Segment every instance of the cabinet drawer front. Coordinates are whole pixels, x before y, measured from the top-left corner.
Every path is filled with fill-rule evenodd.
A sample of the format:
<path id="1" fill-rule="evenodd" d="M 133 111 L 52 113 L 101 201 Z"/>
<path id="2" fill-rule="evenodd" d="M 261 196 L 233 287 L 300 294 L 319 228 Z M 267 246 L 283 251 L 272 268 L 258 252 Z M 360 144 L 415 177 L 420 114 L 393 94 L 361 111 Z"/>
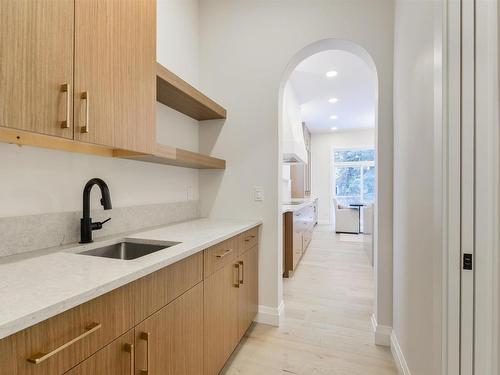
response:
<path id="1" fill-rule="evenodd" d="M 209 248 L 204 251 L 204 278 L 206 279 L 208 276 L 227 265 L 227 264 L 235 262 L 237 256 L 239 252 L 240 242 L 239 237 L 234 237 L 213 246 Z"/>
<path id="2" fill-rule="evenodd" d="M 134 374 L 134 365 L 135 347 L 133 346 L 134 342 L 134 330 L 131 330 L 120 337 L 107 346 L 100 350 L 92 356 L 77 366 L 73 368 L 64 375 L 115 375 Z"/>
<path id="3" fill-rule="evenodd" d="M 136 324 L 142 321 L 169 303 L 201 281 L 203 276 L 203 254 L 200 252 L 142 278 L 133 283 L 134 292 L 135 320 Z"/>
<path id="4" fill-rule="evenodd" d="M 0 341 L 0 374 L 19 375 L 33 374 L 40 375 L 54 375 L 61 374 L 73 367 L 133 327 L 133 309 L 130 301 L 132 297 L 130 286 L 125 286 L 67 311 L 6 338 Z M 28 358 L 35 362 L 38 357 L 39 364 L 28 362 Z"/>
<path id="5" fill-rule="evenodd" d="M 258 244 L 258 232 L 259 228 L 257 227 L 242 233 L 240 236 L 241 242 L 242 243 L 240 248 L 241 253 L 243 253 L 251 249 Z"/>

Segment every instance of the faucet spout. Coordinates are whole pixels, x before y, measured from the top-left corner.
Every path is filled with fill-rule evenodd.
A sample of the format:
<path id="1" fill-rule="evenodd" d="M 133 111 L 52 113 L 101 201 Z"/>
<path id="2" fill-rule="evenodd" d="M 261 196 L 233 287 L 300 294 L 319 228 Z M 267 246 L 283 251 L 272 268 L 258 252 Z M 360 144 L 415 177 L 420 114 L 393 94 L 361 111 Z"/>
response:
<path id="1" fill-rule="evenodd" d="M 102 179 L 94 178 L 89 180 L 85 186 L 83 192 L 83 210 L 81 222 L 81 239 L 80 243 L 89 243 L 93 242 L 92 237 L 92 231 L 101 229 L 104 223 L 110 220 L 110 218 L 104 222 L 99 222 L 93 223 L 90 217 L 90 194 L 93 187 L 95 185 L 99 186 L 101 193 L 101 198 L 100 202 L 104 209 L 104 210 L 108 210 L 112 209 L 112 205 L 111 200 L 109 189 L 106 183 Z"/>

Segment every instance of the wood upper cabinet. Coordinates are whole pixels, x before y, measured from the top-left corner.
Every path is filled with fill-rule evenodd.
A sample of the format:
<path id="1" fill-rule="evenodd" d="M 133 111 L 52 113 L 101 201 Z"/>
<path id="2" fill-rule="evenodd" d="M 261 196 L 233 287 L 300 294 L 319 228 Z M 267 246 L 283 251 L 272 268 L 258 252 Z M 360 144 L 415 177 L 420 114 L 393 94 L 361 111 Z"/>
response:
<path id="1" fill-rule="evenodd" d="M 134 343 L 134 331 L 131 330 L 108 345 L 83 362 L 66 373 L 66 375 L 117 375 L 134 374 L 134 354 L 135 350 Z"/>
<path id="2" fill-rule="evenodd" d="M 73 139 L 72 116 L 73 60 L 74 0 L 0 0 L 0 126 L 19 129 Z"/>
<path id="3" fill-rule="evenodd" d="M 136 368 L 136 374 L 187 375 L 199 375 L 203 373 L 203 282 L 199 284 L 172 302 L 144 321 L 135 328 Z"/>
<path id="4" fill-rule="evenodd" d="M 239 340 L 238 329 L 239 320 L 238 315 L 239 291 L 239 277 L 237 263 L 229 263 L 214 273 L 204 280 L 204 375 L 217 375 L 222 368 L 236 346 Z"/>
<path id="5" fill-rule="evenodd" d="M 75 139 L 86 142 L 146 153 L 152 153 L 155 142 L 156 64 L 156 0 L 75 0 L 75 60 L 74 123 Z"/>

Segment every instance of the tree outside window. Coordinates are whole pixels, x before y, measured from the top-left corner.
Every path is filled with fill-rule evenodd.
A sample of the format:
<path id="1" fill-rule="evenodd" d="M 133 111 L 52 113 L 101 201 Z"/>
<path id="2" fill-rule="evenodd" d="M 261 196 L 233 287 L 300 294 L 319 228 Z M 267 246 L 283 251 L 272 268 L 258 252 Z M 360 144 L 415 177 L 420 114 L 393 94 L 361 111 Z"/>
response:
<path id="1" fill-rule="evenodd" d="M 347 205 L 357 203 L 370 204 L 374 202 L 375 190 L 375 153 L 374 149 L 343 149 L 334 151 L 335 181 L 335 194 L 339 203 Z"/>

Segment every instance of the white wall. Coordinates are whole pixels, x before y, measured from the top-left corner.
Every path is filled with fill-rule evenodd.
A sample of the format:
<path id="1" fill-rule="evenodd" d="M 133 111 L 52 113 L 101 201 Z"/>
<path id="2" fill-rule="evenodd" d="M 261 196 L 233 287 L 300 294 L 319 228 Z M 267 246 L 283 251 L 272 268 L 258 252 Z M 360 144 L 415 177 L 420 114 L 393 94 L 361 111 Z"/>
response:
<path id="1" fill-rule="evenodd" d="M 379 126 L 380 170 L 388 187 L 379 201 L 384 217 L 380 222 L 379 250 L 385 254 L 382 268 L 387 277 L 380 289 L 386 295 L 378 308 L 378 320 L 385 325 L 392 325 L 392 204 L 392 69 L 393 55 L 393 0 L 285 0 L 263 1 L 203 0 L 200 4 L 200 72 L 201 88 L 227 108 L 228 117 L 224 125 L 217 121 L 200 127 L 200 149 L 226 158 L 229 162 L 225 173 L 200 172 L 200 191 L 202 203 L 202 213 L 216 217 L 232 217 L 263 218 L 262 244 L 259 263 L 260 269 L 259 303 L 275 314 L 281 302 L 281 226 L 278 212 L 282 189 L 278 119 L 280 90 L 284 72 L 293 56 L 310 44 L 326 38 L 337 38 L 349 40 L 365 48 L 375 61 L 379 80 Z M 253 202 L 253 186 L 263 186 L 265 198 L 263 202 Z"/>
<path id="2" fill-rule="evenodd" d="M 439 345 L 441 332 L 440 315 L 440 302 L 433 297 L 441 290 L 441 275 L 434 273 L 441 268 L 434 263 L 440 258 L 441 248 L 433 234 L 441 231 L 440 224 L 435 221 L 435 211 L 441 204 L 441 197 L 433 195 L 438 177 L 436 167 L 440 150 L 435 150 L 437 134 L 434 121 L 435 83 L 441 81 L 435 74 L 439 65 L 434 65 L 435 39 L 433 27 L 435 6 L 434 2 L 403 0 L 398 0 L 396 4 L 395 24 L 394 87 L 394 324 L 394 334 L 400 346 L 412 375 L 441 375 Z"/>
<path id="3" fill-rule="evenodd" d="M 347 148 L 374 147 L 375 143 L 375 133 L 374 129 L 368 129 L 364 130 L 327 133 L 312 134 L 311 156 L 312 162 L 312 196 L 318 197 L 318 219 L 321 224 L 331 224 L 332 220 L 331 213 L 333 200 L 332 189 L 333 172 L 332 155 L 333 148 Z"/>
<path id="4" fill-rule="evenodd" d="M 82 203 L 82 193 L 85 182 L 92 177 L 102 177 L 110 187 L 114 206 L 118 207 L 187 200 L 187 189 L 192 188 L 192 199 L 198 199 L 198 171 L 137 162 L 99 157 L 4 144 L 0 144 L 0 174 L 1 178 L 0 191 L 0 217 L 80 210 Z M 193 84 L 198 84 L 198 0 L 158 0 L 158 60 L 163 64 Z M 157 117 L 158 141 L 183 147 L 193 150 L 198 150 L 198 123 L 158 103 Z"/>

